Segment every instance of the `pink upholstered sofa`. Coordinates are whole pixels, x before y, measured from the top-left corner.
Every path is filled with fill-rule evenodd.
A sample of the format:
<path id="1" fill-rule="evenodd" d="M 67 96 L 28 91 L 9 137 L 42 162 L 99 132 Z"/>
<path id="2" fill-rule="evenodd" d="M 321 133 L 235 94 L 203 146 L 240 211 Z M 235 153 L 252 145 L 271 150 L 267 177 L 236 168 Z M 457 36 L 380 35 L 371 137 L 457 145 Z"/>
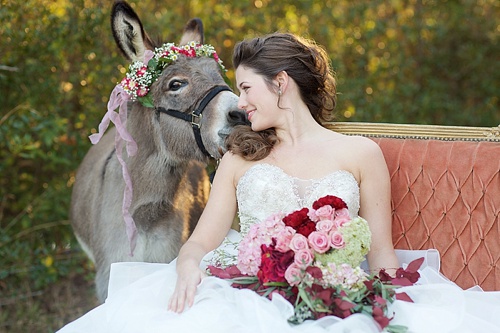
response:
<path id="1" fill-rule="evenodd" d="M 378 143 L 384 153 L 391 177 L 393 218 L 392 222 L 393 240 L 396 249 L 420 250 L 433 248 L 439 250 L 441 257 L 441 273 L 464 289 L 477 285 L 486 290 L 500 290 L 500 127 L 486 128 L 449 126 L 407 125 L 363 123 L 328 123 L 327 127 L 341 133 L 366 136 Z"/>

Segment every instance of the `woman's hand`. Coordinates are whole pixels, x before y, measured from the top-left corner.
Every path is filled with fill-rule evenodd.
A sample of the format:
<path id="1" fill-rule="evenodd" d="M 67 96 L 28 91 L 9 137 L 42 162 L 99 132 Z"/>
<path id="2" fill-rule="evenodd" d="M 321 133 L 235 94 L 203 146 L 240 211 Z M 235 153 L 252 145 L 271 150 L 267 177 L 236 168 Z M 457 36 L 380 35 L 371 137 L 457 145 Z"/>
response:
<path id="1" fill-rule="evenodd" d="M 192 307 L 197 288 L 201 281 L 207 274 L 196 265 L 186 263 L 182 266 L 177 268 L 178 275 L 175 289 L 169 301 L 169 310 L 177 313 L 181 313 L 187 305 L 187 307 Z"/>

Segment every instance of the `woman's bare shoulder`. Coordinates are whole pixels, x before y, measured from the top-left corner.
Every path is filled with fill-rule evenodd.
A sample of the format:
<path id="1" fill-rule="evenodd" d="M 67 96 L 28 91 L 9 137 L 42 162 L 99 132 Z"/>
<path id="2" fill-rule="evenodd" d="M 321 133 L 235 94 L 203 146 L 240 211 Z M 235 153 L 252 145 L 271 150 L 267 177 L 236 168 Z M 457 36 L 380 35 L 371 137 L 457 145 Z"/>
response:
<path id="1" fill-rule="evenodd" d="M 255 161 L 251 161 L 245 160 L 242 156 L 235 154 L 228 150 L 223 156 L 219 164 L 217 172 L 222 172 L 227 173 L 232 175 L 233 183 L 237 184 L 239 179 L 252 165 L 256 163 Z"/>
<path id="2" fill-rule="evenodd" d="M 381 149 L 377 143 L 371 139 L 363 136 L 355 135 L 348 135 L 337 133 L 335 133 L 340 143 L 341 142 L 343 147 L 350 150 L 353 149 L 358 152 L 364 154 L 377 154 L 381 153 Z"/>

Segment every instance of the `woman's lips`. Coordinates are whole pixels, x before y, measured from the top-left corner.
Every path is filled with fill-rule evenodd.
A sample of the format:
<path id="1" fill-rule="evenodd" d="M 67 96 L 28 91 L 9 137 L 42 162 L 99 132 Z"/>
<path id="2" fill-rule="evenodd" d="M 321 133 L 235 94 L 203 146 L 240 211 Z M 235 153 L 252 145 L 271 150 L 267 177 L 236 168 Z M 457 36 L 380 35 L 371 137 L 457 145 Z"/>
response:
<path id="1" fill-rule="evenodd" d="M 253 117 L 253 113 L 256 111 L 254 110 L 250 110 L 252 111 L 247 111 L 247 117 L 250 122 L 252 115 Z"/>

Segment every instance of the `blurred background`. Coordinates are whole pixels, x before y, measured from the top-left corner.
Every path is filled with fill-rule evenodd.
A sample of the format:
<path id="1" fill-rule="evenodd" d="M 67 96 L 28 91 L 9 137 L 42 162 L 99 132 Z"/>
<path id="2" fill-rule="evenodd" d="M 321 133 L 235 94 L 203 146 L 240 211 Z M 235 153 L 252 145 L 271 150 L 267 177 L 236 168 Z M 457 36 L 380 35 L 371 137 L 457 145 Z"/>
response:
<path id="1" fill-rule="evenodd" d="M 120 54 L 112 37 L 109 20 L 112 0 L 0 0 L 0 332 L 52 332 L 97 305 L 93 287 L 93 267 L 76 243 L 68 219 L 68 208 L 76 169 L 90 145 L 88 136 L 97 126 L 105 111 L 110 92 L 126 71 L 128 64 Z M 214 45 L 229 71 L 227 76 L 234 81 L 231 59 L 233 44 L 243 38 L 276 31 L 288 31 L 314 39 L 325 47 L 329 54 L 338 79 L 338 94 L 337 120 L 494 127 L 500 124 L 500 0 L 374 0 L 370 1 L 298 0 L 217 1 L 213 0 L 157 1 L 130 1 L 150 35 L 163 41 L 177 42 L 184 25 L 191 17 L 199 17 L 204 21 L 206 43 Z"/>

